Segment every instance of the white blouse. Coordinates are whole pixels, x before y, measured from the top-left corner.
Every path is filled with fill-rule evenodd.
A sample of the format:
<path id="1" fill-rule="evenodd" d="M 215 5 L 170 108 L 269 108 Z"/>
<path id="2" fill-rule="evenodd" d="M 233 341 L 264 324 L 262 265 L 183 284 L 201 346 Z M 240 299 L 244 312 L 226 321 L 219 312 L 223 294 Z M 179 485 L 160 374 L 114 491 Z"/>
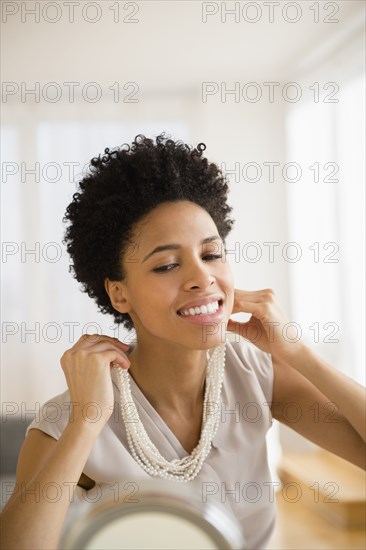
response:
<path id="1" fill-rule="evenodd" d="M 274 527 L 275 515 L 274 483 L 271 478 L 267 460 L 266 433 L 273 423 L 270 411 L 273 389 L 273 373 L 271 355 L 261 351 L 241 338 L 239 342 L 226 342 L 226 364 L 220 404 L 212 411 L 220 413 L 220 425 L 212 443 L 212 448 L 196 478 L 189 483 L 201 492 L 203 503 L 215 498 L 231 509 L 241 526 L 249 549 L 260 549 L 266 547 Z M 64 527 L 100 499 L 102 495 L 115 495 L 118 487 L 119 493 L 131 494 L 132 482 L 151 477 L 137 463 L 130 453 L 125 428 L 120 409 L 119 391 L 116 384 L 116 374 L 112 368 L 115 402 L 114 411 L 108 422 L 96 440 L 83 470 L 97 484 L 88 492 L 78 486 Z M 188 455 L 180 442 L 149 402 L 131 377 L 131 392 L 141 420 L 151 440 L 167 460 L 180 459 Z M 69 420 L 70 395 L 67 390 L 44 404 L 40 413 L 26 430 L 37 428 L 58 440 Z M 90 408 L 89 417 L 96 413 Z"/>

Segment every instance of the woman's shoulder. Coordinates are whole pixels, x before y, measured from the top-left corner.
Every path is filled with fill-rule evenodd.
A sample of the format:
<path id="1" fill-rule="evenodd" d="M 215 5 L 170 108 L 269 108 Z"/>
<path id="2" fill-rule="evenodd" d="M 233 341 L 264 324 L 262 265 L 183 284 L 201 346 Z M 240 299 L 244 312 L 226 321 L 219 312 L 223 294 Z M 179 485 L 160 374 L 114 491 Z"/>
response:
<path id="1" fill-rule="evenodd" d="M 35 416 L 33 420 L 27 428 L 26 436 L 31 429 L 37 429 L 57 439 L 58 439 L 69 421 L 72 408 L 72 404 L 69 391 L 67 390 L 51 398 L 42 405 L 37 407 L 35 412 Z"/>
<path id="2" fill-rule="evenodd" d="M 251 371 L 254 370 L 259 374 L 268 375 L 268 370 L 272 368 L 272 359 L 270 353 L 262 351 L 252 343 L 242 338 L 235 335 L 235 339 L 226 339 L 226 353 L 229 362 L 234 362 L 240 364 L 243 368 Z"/>
<path id="3" fill-rule="evenodd" d="M 228 378 L 233 381 L 233 387 L 237 384 L 241 392 L 243 387 L 252 392 L 262 391 L 267 400 L 272 400 L 273 388 L 273 370 L 271 354 L 258 349 L 254 344 L 242 338 L 236 336 L 235 340 L 226 340 L 226 370 Z"/>

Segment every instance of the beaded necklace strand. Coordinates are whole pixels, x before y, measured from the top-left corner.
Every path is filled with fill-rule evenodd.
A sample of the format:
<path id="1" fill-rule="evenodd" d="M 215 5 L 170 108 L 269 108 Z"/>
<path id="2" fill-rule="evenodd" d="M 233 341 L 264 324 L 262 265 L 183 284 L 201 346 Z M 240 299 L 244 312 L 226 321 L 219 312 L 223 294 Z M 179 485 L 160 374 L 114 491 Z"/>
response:
<path id="1" fill-rule="evenodd" d="M 224 343 L 216 347 L 210 356 L 208 352 L 208 361 L 206 369 L 206 380 L 203 407 L 203 418 L 200 438 L 198 443 L 191 454 L 181 459 L 176 459 L 169 461 L 164 458 L 150 439 L 142 423 L 137 410 L 132 421 L 128 416 L 128 409 L 133 402 L 130 384 L 130 375 L 126 369 L 122 369 L 119 365 L 113 365 L 117 373 L 117 383 L 120 393 L 120 404 L 122 416 L 126 429 L 128 444 L 132 455 L 138 464 L 150 475 L 181 482 L 189 482 L 197 476 L 203 464 L 211 449 L 212 441 L 219 427 L 219 414 L 213 414 L 212 405 L 219 404 L 224 373 L 226 344 Z"/>

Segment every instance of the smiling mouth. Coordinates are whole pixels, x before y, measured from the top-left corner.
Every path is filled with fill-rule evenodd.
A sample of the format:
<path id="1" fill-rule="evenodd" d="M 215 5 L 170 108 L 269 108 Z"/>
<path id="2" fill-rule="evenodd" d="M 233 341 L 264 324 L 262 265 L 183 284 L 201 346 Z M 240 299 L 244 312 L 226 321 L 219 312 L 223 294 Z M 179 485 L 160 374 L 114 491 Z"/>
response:
<path id="1" fill-rule="evenodd" d="M 190 316 L 190 317 L 197 316 L 203 316 L 212 315 L 216 313 L 223 304 L 223 300 L 221 299 L 201 306 L 197 306 L 182 310 L 179 310 L 177 313 L 178 315 L 183 317 Z"/>

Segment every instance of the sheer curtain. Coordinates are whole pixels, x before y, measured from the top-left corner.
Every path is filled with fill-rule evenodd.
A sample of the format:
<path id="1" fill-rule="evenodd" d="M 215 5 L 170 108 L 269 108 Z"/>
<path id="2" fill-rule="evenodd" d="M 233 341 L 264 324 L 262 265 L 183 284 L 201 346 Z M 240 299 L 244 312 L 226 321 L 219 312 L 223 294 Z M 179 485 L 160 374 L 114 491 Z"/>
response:
<path id="1" fill-rule="evenodd" d="M 331 87 L 321 90 L 317 101 L 295 104 L 289 111 L 287 117 L 288 162 L 296 160 L 301 166 L 303 175 L 301 181 L 288 183 L 287 190 L 288 235 L 290 240 L 301 244 L 303 256 L 299 262 L 290 263 L 290 297 L 292 308 L 292 316 L 301 326 L 304 338 L 335 366 L 361 383 L 365 383 L 364 337 L 365 333 L 364 311 L 365 297 L 364 285 L 365 271 L 365 210 L 365 85 L 364 56 L 358 46 L 358 39 L 357 35 L 339 51 L 306 75 L 308 84 L 320 81 L 319 75 L 323 75 L 322 81 L 334 82 L 338 87 L 337 94 L 330 98 Z"/>

